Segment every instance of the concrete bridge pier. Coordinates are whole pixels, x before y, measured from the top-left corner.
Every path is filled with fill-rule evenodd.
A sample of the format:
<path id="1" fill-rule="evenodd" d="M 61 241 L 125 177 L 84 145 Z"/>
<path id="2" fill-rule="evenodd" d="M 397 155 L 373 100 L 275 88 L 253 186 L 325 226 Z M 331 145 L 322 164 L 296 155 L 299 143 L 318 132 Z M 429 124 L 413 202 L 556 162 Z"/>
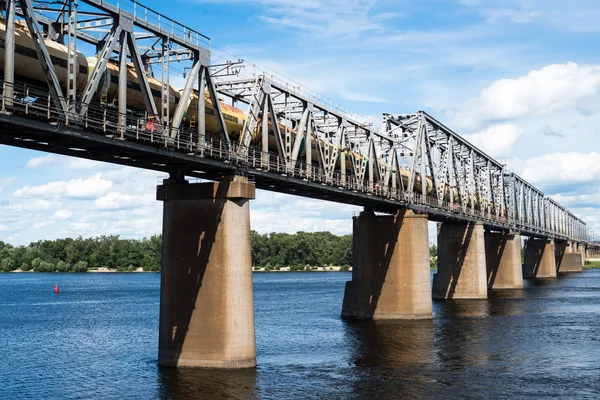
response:
<path id="1" fill-rule="evenodd" d="M 557 278 L 557 267 L 555 259 L 554 241 L 549 239 L 536 239 L 530 238 L 525 242 L 524 253 L 523 277 L 527 279 L 538 278 Z"/>
<path id="2" fill-rule="evenodd" d="M 485 249 L 488 289 L 523 289 L 523 281 L 521 257 L 521 238 L 520 234 L 510 233 L 502 233 L 486 232 L 484 236 L 485 238 Z"/>
<path id="3" fill-rule="evenodd" d="M 427 215 L 417 214 L 402 208 L 396 215 L 377 216 L 371 211 L 362 211 L 358 217 L 353 217 L 353 265 L 352 280 L 346 283 L 342 312 L 343 318 L 380 320 L 389 319 L 432 319 L 432 308 L 429 257 Z"/>
<path id="4" fill-rule="evenodd" d="M 577 243 L 571 242 L 555 242 L 555 254 L 556 268 L 558 273 L 561 274 L 577 272 L 583 272 L 583 267 L 585 260 L 585 254 L 581 252 L 580 247 Z"/>
<path id="5" fill-rule="evenodd" d="M 167 180 L 157 188 L 157 199 L 163 201 L 163 232 L 159 336 L 159 365 L 171 367 L 240 368 L 255 367 L 256 358 L 250 237 L 249 200 L 255 198 L 255 187 L 242 177 L 235 177 L 217 182 L 193 184 L 180 180 Z"/>
<path id="6" fill-rule="evenodd" d="M 482 222 L 469 223 L 455 222 L 443 222 L 438 232 L 438 270 L 433 279 L 433 298 L 440 299 L 487 299 L 487 284 L 486 261 L 484 237 L 484 228 Z"/>

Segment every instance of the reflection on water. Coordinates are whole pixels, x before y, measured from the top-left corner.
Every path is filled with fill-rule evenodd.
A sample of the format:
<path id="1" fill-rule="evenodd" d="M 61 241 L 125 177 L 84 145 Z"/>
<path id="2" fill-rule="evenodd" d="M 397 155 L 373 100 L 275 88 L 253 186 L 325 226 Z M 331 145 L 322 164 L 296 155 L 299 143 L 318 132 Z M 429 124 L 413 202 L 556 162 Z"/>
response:
<path id="1" fill-rule="evenodd" d="M 489 315 L 489 309 L 490 305 L 488 300 L 475 299 L 473 300 L 463 300 L 445 301 L 437 300 L 433 301 L 439 305 L 439 316 L 443 318 L 449 317 L 462 318 L 482 318 Z"/>
<path id="2" fill-rule="evenodd" d="M 340 318 L 344 286 L 350 273 L 266 273 L 254 275 L 257 358 L 258 368 L 238 371 L 216 371 L 196 369 L 165 369 L 157 367 L 159 274 L 0 274 L 0 348 L 3 352 L 0 364 L 0 398 L 15 399 L 59 398 L 65 399 L 425 399 L 600 398 L 600 271 L 587 271 L 582 274 L 546 281 L 527 281 L 523 290 L 491 292 L 488 300 L 434 301 L 432 321 L 381 321 L 347 322 Z M 51 292 L 57 282 L 62 289 L 58 296 Z"/>
<path id="3" fill-rule="evenodd" d="M 362 367 L 367 366 L 408 367 L 415 364 L 434 363 L 433 340 L 433 320 L 418 320 L 416 321 L 372 321 L 348 322 L 348 333 L 356 338 L 354 349 L 354 364 Z"/>
<path id="4" fill-rule="evenodd" d="M 220 399 L 251 399 L 256 398 L 256 393 L 257 373 L 255 369 L 233 370 L 213 370 L 189 368 L 178 369 L 176 368 L 159 368 L 159 378 L 158 397 L 162 400 L 193 399 L 202 394 L 205 398 Z"/>
<path id="5" fill-rule="evenodd" d="M 526 298 L 526 290 L 516 289 L 518 290 L 500 290 L 489 292 L 489 297 L 488 301 L 489 307 L 489 315 L 494 316 L 513 316 L 521 314 L 525 311 L 524 307 L 525 301 L 522 300 Z"/>

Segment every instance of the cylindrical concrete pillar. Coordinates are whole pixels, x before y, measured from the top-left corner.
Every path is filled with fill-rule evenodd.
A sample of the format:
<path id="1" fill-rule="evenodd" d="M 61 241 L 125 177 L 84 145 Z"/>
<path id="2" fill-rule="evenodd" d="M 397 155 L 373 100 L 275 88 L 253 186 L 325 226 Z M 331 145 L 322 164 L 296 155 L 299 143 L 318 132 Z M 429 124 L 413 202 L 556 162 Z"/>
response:
<path id="1" fill-rule="evenodd" d="M 164 201 L 163 216 L 163 242 L 160 301 L 159 346 L 159 364 L 163 366 L 220 368 L 238 368 L 255 367 L 256 359 L 250 238 L 249 200 L 255 197 L 255 188 L 244 179 L 236 177 L 233 181 L 195 184 L 167 184 L 157 187 L 157 199 Z"/>
<path id="2" fill-rule="evenodd" d="M 554 240 L 536 239 L 530 238 L 525 242 L 523 272 L 523 277 L 527 279 L 538 278 L 538 279 L 555 278 L 557 277 L 557 271 L 554 244 Z"/>
<path id="3" fill-rule="evenodd" d="M 523 289 L 523 282 L 521 256 L 521 238 L 520 234 L 485 232 L 485 249 L 488 289 Z"/>
<path id="4" fill-rule="evenodd" d="M 404 209 L 393 215 L 378 216 L 367 210 L 354 219 L 353 230 L 354 240 L 352 281 L 347 282 L 341 316 L 348 318 L 383 320 L 384 319 L 423 319 L 432 318 L 429 259 L 427 216 L 423 214 L 416 214 Z"/>
<path id="5" fill-rule="evenodd" d="M 487 284 L 486 261 L 484 237 L 484 228 L 482 222 L 469 223 L 453 222 L 443 222 L 438 233 L 438 270 L 433 279 L 433 298 L 440 299 L 487 299 Z"/>

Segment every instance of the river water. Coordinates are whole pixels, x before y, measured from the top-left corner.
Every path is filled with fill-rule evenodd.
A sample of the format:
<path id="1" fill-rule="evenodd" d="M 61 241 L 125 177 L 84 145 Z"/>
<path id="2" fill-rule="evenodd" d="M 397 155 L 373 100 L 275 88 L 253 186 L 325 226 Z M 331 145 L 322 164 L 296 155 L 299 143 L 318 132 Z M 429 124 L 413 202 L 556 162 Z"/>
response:
<path id="1" fill-rule="evenodd" d="M 584 273 L 549 281 L 528 281 L 524 290 L 497 292 L 488 300 L 434 302 L 434 317 L 432 321 L 347 323 L 340 318 L 344 284 L 351 274 L 338 272 L 292 273 L 254 273 L 257 355 L 256 370 L 224 371 L 163 369 L 157 366 L 159 275 L 150 273 L 80 274 L 0 273 L 0 398 L 13 399 L 285 399 L 354 399 L 467 398 L 480 399 L 519 398 L 600 398 L 600 271 L 590 269 Z M 51 291 L 57 282 L 62 290 L 58 296 Z"/>

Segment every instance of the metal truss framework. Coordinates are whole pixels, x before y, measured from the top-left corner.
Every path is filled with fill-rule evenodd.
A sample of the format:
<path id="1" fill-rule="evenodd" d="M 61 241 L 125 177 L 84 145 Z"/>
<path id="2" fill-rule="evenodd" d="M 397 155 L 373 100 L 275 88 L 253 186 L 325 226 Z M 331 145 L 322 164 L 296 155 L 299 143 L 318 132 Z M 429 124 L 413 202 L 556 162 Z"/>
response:
<path id="1" fill-rule="evenodd" d="M 101 0 L 60 0 L 50 3 L 40 0 L 3 0 L 6 23 L 5 60 L 2 112 L 11 112 L 14 102 L 20 101 L 21 111 L 29 112 L 31 106 L 28 94 L 20 99 L 14 91 L 15 28 L 19 23 L 28 27 L 48 88 L 47 119 L 90 128 L 92 118 L 106 135 L 115 127 L 114 137 L 140 139 L 139 127 L 159 119 L 160 135 L 165 147 L 181 150 L 180 143 L 187 143 L 186 153 L 207 158 L 207 149 L 219 149 L 218 156 L 258 170 L 274 171 L 283 177 L 316 182 L 337 189 L 359 192 L 397 202 L 400 207 L 412 204 L 423 205 L 431 213 L 444 211 L 459 218 L 476 216 L 508 230 L 531 232 L 563 240 L 587 240 L 586 224 L 531 185 L 426 113 L 404 114 L 383 114 L 383 130 L 302 90 L 295 85 L 269 75 L 258 75 L 242 80 L 229 71 L 231 64 L 211 65 L 208 37 L 132 0 L 120 0 L 116 6 Z M 102 77 L 110 62 L 118 65 L 118 112 L 115 118 L 94 102 Z M 244 102 L 248 110 L 243 128 L 236 139 L 228 130 L 218 96 L 228 97 L 234 106 Z M 128 71 L 137 76 L 147 115 L 134 121 L 126 114 Z M 85 45 L 95 47 L 96 63 L 83 89 L 77 89 L 78 49 Z M 176 107 L 170 110 L 170 72 L 174 64 L 184 61 L 191 65 Z M 68 51 L 66 82 L 61 82 L 46 45 L 48 39 L 66 45 Z M 213 106 L 220 137 L 207 136 L 205 90 Z M 182 122 L 195 90 L 198 99 L 195 129 L 184 128 Z M 157 78 L 161 85 L 159 103 L 151 88 L 149 77 Z M 154 77 L 152 65 L 160 65 L 161 77 Z"/>
<path id="2" fill-rule="evenodd" d="M 118 93 L 119 126 L 124 132 L 127 109 L 128 71 L 131 63 L 139 84 L 147 114 L 160 119 L 165 127 L 165 134 L 169 135 L 169 125 L 178 128 L 184 115 L 179 106 L 172 119 L 169 114 L 170 89 L 169 80 L 169 69 L 172 64 L 183 61 L 193 62 L 192 73 L 188 78 L 180 104 L 188 104 L 195 84 L 202 93 L 206 88 L 215 107 L 223 139 L 229 140 L 210 71 L 210 39 L 200 33 L 169 18 L 133 0 L 118 1 L 116 6 L 102 0 L 59 0 L 51 3 L 41 0 L 3 0 L 7 24 L 6 35 L 4 81 L 7 88 L 9 101 L 12 97 L 10 91 L 14 84 L 15 26 L 23 20 L 32 37 L 37 56 L 42 66 L 54 105 L 71 115 L 71 120 L 83 119 L 94 96 L 108 64 L 112 60 L 119 66 Z M 96 47 L 96 64 L 82 92 L 77 90 L 76 83 L 78 72 L 77 51 L 83 43 Z M 66 45 L 68 49 L 67 76 L 65 84 L 61 83 L 46 44 L 47 39 Z M 160 79 L 161 85 L 160 104 L 156 104 L 148 79 L 153 75 L 152 64 L 160 64 L 162 73 Z M 204 121 L 205 96 L 199 96 L 197 121 Z M 198 134 L 204 134 L 204 123 L 198 123 Z"/>
<path id="3" fill-rule="evenodd" d="M 269 165 L 269 136 L 274 138 L 278 158 L 284 165 L 292 175 L 301 161 L 306 167 L 306 176 L 309 177 L 317 171 L 322 172 L 327 182 L 333 182 L 334 176 L 338 174 L 342 184 L 352 178 L 361 188 L 376 188 L 384 183 L 394 188 L 402 186 L 397 165 L 395 170 L 381 162 L 381 158 L 394 158 L 393 142 L 367 121 L 343 113 L 327 104 L 318 101 L 292 85 L 262 75 L 249 79 L 225 80 L 218 81 L 216 88 L 219 93 L 230 98 L 233 104 L 240 102 L 247 104 L 248 108 L 247 118 L 240 134 L 238 152 L 240 156 L 246 155 L 253 144 L 261 150 L 264 168 Z"/>
<path id="4" fill-rule="evenodd" d="M 403 155 L 408 155 L 410 159 L 410 172 L 409 189 L 414 193 L 415 175 L 431 176 L 434 195 L 440 204 L 446 201 L 453 203 L 454 195 L 448 195 L 448 190 L 455 187 L 458 194 L 459 203 L 463 210 L 467 207 L 473 209 L 478 208 L 487 214 L 492 213 L 512 226 L 517 230 L 523 227 L 533 227 L 567 237 L 585 240 L 587 236 L 585 223 L 516 174 L 505 170 L 504 166 L 499 163 L 424 112 L 420 112 L 416 114 L 400 115 L 384 114 L 384 122 L 388 135 L 397 139 Z M 422 184 L 422 194 L 426 189 Z"/>
<path id="5" fill-rule="evenodd" d="M 348 116 L 299 92 L 294 86 L 286 85 L 262 74 L 253 79 L 221 81 L 217 82 L 217 91 L 231 98 L 233 105 L 241 101 L 248 105 L 247 119 L 239 139 L 238 156 L 244 157 L 253 144 L 261 150 L 261 167 L 269 169 L 269 136 L 276 142 L 277 162 L 284 165 L 286 174 L 294 174 L 301 158 L 306 169 L 303 176 L 310 178 L 313 173 L 321 174 L 326 183 L 339 182 L 342 186 L 350 180 L 360 189 L 375 193 L 379 189 L 393 192 L 399 190 L 405 193 L 409 201 L 434 200 L 438 206 L 473 214 L 476 210 L 482 215 L 494 218 L 517 230 L 527 227 L 574 238 L 584 238 L 586 234 L 585 224 L 563 207 L 558 218 L 571 228 L 548 224 L 545 205 L 548 200 L 542 192 L 515 174 L 506 171 L 504 166 L 424 112 L 406 115 L 383 114 L 383 132 L 366 122 Z"/>

